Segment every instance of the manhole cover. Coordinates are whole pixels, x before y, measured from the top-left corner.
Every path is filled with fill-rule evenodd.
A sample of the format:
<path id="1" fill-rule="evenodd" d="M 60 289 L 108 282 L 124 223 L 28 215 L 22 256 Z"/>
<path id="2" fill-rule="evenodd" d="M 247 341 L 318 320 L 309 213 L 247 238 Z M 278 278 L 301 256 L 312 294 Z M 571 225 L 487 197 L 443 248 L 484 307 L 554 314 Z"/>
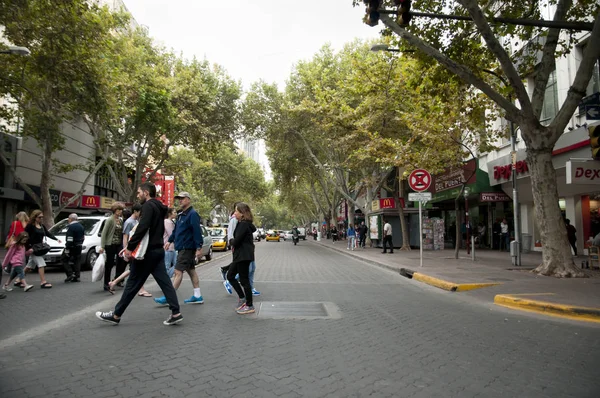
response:
<path id="1" fill-rule="evenodd" d="M 502 278 L 486 278 L 486 280 L 497 281 L 513 281 L 512 279 Z"/>
<path id="2" fill-rule="evenodd" d="M 341 316 L 337 306 L 330 302 L 261 302 L 259 310 L 258 317 L 264 318 L 283 319 L 339 319 Z"/>

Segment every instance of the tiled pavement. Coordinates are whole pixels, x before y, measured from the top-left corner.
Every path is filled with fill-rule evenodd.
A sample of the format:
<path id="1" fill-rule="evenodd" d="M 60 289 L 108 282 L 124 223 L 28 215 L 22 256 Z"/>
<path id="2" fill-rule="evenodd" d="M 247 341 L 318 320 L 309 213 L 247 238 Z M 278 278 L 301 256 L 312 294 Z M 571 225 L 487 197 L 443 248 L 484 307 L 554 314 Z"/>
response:
<path id="1" fill-rule="evenodd" d="M 198 268 L 205 305 L 183 306 L 184 323 L 170 328 L 161 325 L 169 310 L 155 306 L 151 299 L 136 298 L 117 327 L 98 322 L 92 312 L 110 309 L 118 299 L 97 291 L 101 286 L 87 281 L 74 285 L 62 285 L 63 274 L 53 274 L 54 290 L 10 293 L 0 304 L 0 397 L 157 397 L 161 396 L 238 397 L 471 397 L 598 397 L 600 393 L 597 371 L 600 365 L 600 341 L 597 327 L 561 321 L 546 321 L 471 301 L 450 293 L 413 283 L 397 274 L 307 242 L 295 246 L 287 242 L 258 243 L 256 286 L 263 294 L 255 302 L 312 301 L 335 303 L 341 312 L 341 319 L 320 320 L 264 319 L 259 315 L 239 316 L 233 312 L 235 298 L 226 294 L 218 278 L 217 267 L 227 262 L 229 255 Z M 178 293 L 181 300 L 191 294 L 191 285 L 187 279 Z M 153 283 L 146 287 L 154 294 L 160 293 Z"/>

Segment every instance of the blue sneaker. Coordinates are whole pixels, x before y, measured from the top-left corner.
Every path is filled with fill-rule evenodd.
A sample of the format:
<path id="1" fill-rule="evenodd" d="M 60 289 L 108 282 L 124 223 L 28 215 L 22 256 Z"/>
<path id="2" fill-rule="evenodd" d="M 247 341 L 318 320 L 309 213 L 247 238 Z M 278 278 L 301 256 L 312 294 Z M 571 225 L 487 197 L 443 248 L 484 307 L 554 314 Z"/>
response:
<path id="1" fill-rule="evenodd" d="M 161 297 L 159 298 L 154 298 L 155 303 L 165 306 L 168 305 L 167 301 L 165 297 Z"/>
<path id="2" fill-rule="evenodd" d="M 259 296 L 262 294 L 254 288 L 253 287 L 252 292 L 253 296 Z"/>
<path id="3" fill-rule="evenodd" d="M 184 303 L 189 304 L 203 304 L 204 302 L 203 298 L 202 296 L 198 297 L 192 296 L 188 299 L 184 300 Z"/>
<path id="4" fill-rule="evenodd" d="M 231 295 L 233 291 L 230 282 L 226 280 L 226 281 L 223 282 L 223 284 L 225 288 L 229 295 Z"/>

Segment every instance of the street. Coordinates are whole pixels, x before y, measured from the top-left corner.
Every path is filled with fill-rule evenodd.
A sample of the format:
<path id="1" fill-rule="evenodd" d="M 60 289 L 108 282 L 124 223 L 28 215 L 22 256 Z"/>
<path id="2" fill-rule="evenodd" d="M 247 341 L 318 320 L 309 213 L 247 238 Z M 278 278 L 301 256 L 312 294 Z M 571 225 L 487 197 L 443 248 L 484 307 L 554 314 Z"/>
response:
<path id="1" fill-rule="evenodd" d="M 55 288 L 41 291 L 37 275 L 28 275 L 28 282 L 36 285 L 29 294 L 16 289 L 0 302 L 0 396 L 4 398 L 48 396 L 65 397 L 154 397 L 162 396 L 239 397 L 599 397 L 600 340 L 598 326 L 517 313 L 411 281 L 399 275 L 309 242 L 262 242 L 256 244 L 257 268 L 254 285 L 263 294 L 255 299 L 256 315 L 241 316 L 233 312 L 237 299 L 225 292 L 217 268 L 228 263 L 231 253 L 215 253 L 215 259 L 198 267 L 205 305 L 183 305 L 183 299 L 191 296 L 191 284 L 187 276 L 178 292 L 185 321 L 170 328 L 161 324 L 169 316 L 169 308 L 157 306 L 152 299 L 136 297 L 117 327 L 96 320 L 93 312 L 111 310 L 120 297 L 120 288 L 114 297 L 102 291 L 101 283 L 91 283 L 91 272 L 85 271 L 79 284 L 63 284 L 64 274 L 55 270 L 48 275 Z M 146 287 L 156 298 L 161 294 L 157 286 L 151 279 Z M 287 312 L 270 316 L 268 311 L 283 307 Z"/>

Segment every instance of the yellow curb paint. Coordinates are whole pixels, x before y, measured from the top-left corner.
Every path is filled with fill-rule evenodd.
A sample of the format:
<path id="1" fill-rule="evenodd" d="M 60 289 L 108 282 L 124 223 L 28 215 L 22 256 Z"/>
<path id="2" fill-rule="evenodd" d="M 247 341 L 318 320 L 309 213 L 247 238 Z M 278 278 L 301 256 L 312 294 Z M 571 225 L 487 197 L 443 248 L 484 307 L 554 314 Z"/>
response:
<path id="1" fill-rule="evenodd" d="M 421 273 L 416 272 L 412 274 L 414 279 L 430 285 L 449 291 L 465 291 L 492 286 L 498 285 L 501 283 L 482 283 L 460 284 L 455 283 L 432 277 Z"/>
<path id="2" fill-rule="evenodd" d="M 494 299 L 494 304 L 501 306 L 514 309 L 574 320 L 593 322 L 600 323 L 600 308 L 584 307 L 580 307 L 534 300 L 530 300 L 519 297 L 525 295 L 496 295 Z M 552 295 L 552 293 L 542 293 L 536 295 Z"/>

